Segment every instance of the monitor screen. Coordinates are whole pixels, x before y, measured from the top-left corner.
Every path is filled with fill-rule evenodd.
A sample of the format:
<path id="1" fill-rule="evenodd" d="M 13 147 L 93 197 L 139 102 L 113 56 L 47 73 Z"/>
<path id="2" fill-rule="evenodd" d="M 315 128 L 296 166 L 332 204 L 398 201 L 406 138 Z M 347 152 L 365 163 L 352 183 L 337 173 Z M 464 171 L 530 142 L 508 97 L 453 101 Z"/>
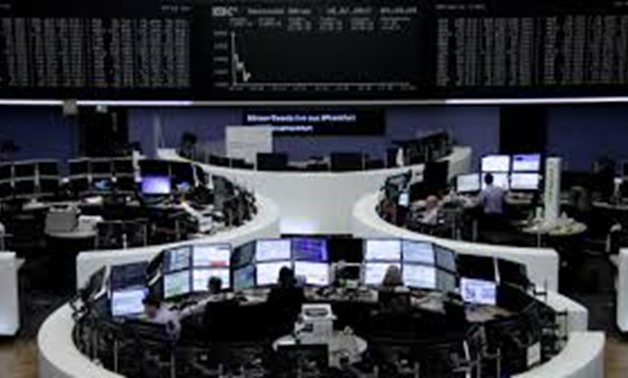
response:
<path id="1" fill-rule="evenodd" d="M 36 165 L 32 163 L 23 163 L 21 164 L 15 164 L 14 167 L 14 175 L 16 178 L 25 177 L 34 177 L 35 175 L 35 171 Z"/>
<path id="2" fill-rule="evenodd" d="M 0 181 L 5 180 L 9 180 L 13 177 L 12 170 L 12 165 L 10 164 L 0 164 Z"/>
<path id="3" fill-rule="evenodd" d="M 456 289 L 456 277 L 454 274 L 440 270 L 437 270 L 437 289 L 442 292 L 454 292 Z"/>
<path id="4" fill-rule="evenodd" d="M 427 242 L 414 241 L 404 240 L 402 243 L 403 261 L 406 263 L 419 263 L 429 265 L 435 265 L 435 259 L 433 245 Z"/>
<path id="5" fill-rule="evenodd" d="M 38 165 L 38 171 L 40 176 L 58 176 L 59 172 L 57 162 L 54 162 L 50 161 L 52 162 L 39 162 Z"/>
<path id="6" fill-rule="evenodd" d="M 323 262 L 328 262 L 328 243 L 326 239 L 320 238 L 295 238 L 291 240 L 294 259 L 300 261 Z"/>
<path id="7" fill-rule="evenodd" d="M 295 270 L 295 276 L 301 276 L 305 278 L 305 282 L 307 285 L 318 286 L 329 286 L 330 282 L 329 265 L 324 263 L 298 261 L 294 263 Z"/>
<path id="8" fill-rule="evenodd" d="M 433 266 L 429 266 L 412 264 L 403 264 L 403 280 L 405 285 L 412 288 L 429 289 L 434 290 L 437 288 L 436 279 L 436 270 Z"/>
<path id="9" fill-rule="evenodd" d="M 450 272 L 456 272 L 457 270 L 456 257 L 456 253 L 452 250 L 443 247 L 438 245 L 434 245 L 436 260 L 436 265 L 440 268 L 446 270 Z"/>
<path id="10" fill-rule="evenodd" d="M 143 301 L 148 293 L 148 289 L 144 287 L 138 287 L 136 288 L 132 288 L 121 290 L 113 291 L 111 297 L 111 313 L 113 317 L 118 317 L 133 316 L 141 314 L 144 310 Z"/>
<path id="11" fill-rule="evenodd" d="M 539 172 L 541 169 L 541 154 L 520 154 L 513 156 L 512 165 L 512 171 L 517 172 Z"/>
<path id="12" fill-rule="evenodd" d="M 256 261 L 261 262 L 267 261 L 282 260 L 287 260 L 291 259 L 291 241 L 288 239 L 276 239 L 274 240 L 258 240 L 256 244 Z"/>
<path id="13" fill-rule="evenodd" d="M 94 192 L 99 193 L 109 193 L 113 191 L 114 187 L 113 181 L 112 178 L 93 178 L 92 181 L 92 188 Z"/>
<path id="14" fill-rule="evenodd" d="M 193 267 L 229 267 L 230 265 L 231 249 L 229 244 L 202 244 L 200 245 L 194 245 L 193 250 Z"/>
<path id="15" fill-rule="evenodd" d="M 403 207 L 409 207 L 410 205 L 410 195 L 409 191 L 404 191 L 400 193 L 398 199 L 398 206 Z"/>
<path id="16" fill-rule="evenodd" d="M 192 250 L 190 246 L 180 247 L 171 249 L 166 251 L 164 267 L 166 272 L 172 272 L 176 271 L 190 268 L 190 262 Z"/>
<path id="17" fill-rule="evenodd" d="M 37 192 L 36 188 L 36 184 L 34 179 L 28 179 L 26 180 L 14 181 L 14 192 L 16 196 L 28 196 L 33 195 Z"/>
<path id="18" fill-rule="evenodd" d="M 231 267 L 238 268 L 253 263 L 255 255 L 255 250 L 256 242 L 250 242 L 248 243 L 236 248 L 233 253 L 231 257 Z"/>
<path id="19" fill-rule="evenodd" d="M 500 284 L 509 284 L 525 289 L 527 289 L 530 283 L 528 278 L 526 265 L 511 261 L 507 260 L 499 259 L 497 261 L 497 266 L 499 277 Z"/>
<path id="20" fill-rule="evenodd" d="M 113 164 L 114 166 L 114 170 L 117 175 L 122 174 L 133 174 L 135 170 L 134 169 L 133 159 L 118 159 L 114 160 Z"/>
<path id="21" fill-rule="evenodd" d="M 363 275 L 364 275 L 363 283 L 367 285 L 381 285 L 384 278 L 388 269 L 391 265 L 395 266 L 401 270 L 401 265 L 397 263 L 398 264 L 384 263 L 379 263 L 369 262 L 365 264 L 364 271 Z"/>
<path id="22" fill-rule="evenodd" d="M 535 191 L 540 189 L 541 176 L 536 173 L 513 173 L 511 176 L 511 184 L 510 186 L 512 190 L 516 190 Z"/>
<path id="23" fill-rule="evenodd" d="M 5 181 L 7 182 L 0 182 L 0 198 L 7 198 L 12 196 L 13 194 L 13 187 L 10 181 Z"/>
<path id="24" fill-rule="evenodd" d="M 255 265 L 249 265 L 243 267 L 239 269 L 234 270 L 233 275 L 233 286 L 234 290 L 243 290 L 253 288 L 255 287 Z"/>
<path id="25" fill-rule="evenodd" d="M 141 262 L 137 263 L 133 263 L 120 265 L 115 265 L 111 267 L 111 271 L 109 279 L 109 285 L 112 291 L 117 291 L 117 290 L 133 286 L 139 286 L 144 284 L 146 276 L 146 270 L 148 266 L 148 262 Z"/>
<path id="26" fill-rule="evenodd" d="M 495 306 L 497 301 L 496 297 L 497 291 L 496 285 L 494 282 L 467 278 L 463 277 L 460 281 L 461 294 L 464 301 L 468 303 L 486 305 L 491 305 Z"/>
<path id="27" fill-rule="evenodd" d="M 49 179 L 40 178 L 40 192 L 43 194 L 53 194 L 57 192 L 59 188 L 59 179 L 57 178 L 47 178 Z"/>
<path id="28" fill-rule="evenodd" d="M 222 283 L 222 288 L 227 289 L 231 287 L 230 280 L 230 270 L 227 268 L 220 269 L 194 269 L 192 273 L 193 281 L 193 285 L 192 290 L 195 292 L 203 292 L 208 291 L 208 285 L 210 278 L 215 277 L 220 278 Z"/>
<path id="29" fill-rule="evenodd" d="M 74 161 L 70 161 L 69 164 L 69 171 L 71 176 L 85 175 L 88 173 L 89 169 L 89 164 L 87 160 L 78 160 Z"/>
<path id="30" fill-rule="evenodd" d="M 494 257 L 469 255 L 459 254 L 457 260 L 458 272 L 461 277 L 464 277 L 495 282 L 496 280 L 496 266 Z"/>
<path id="31" fill-rule="evenodd" d="M 94 160 L 90 162 L 90 172 L 93 174 L 107 175 L 111 175 L 113 173 L 112 164 L 110 160 L 103 161 L 99 160 Z"/>
<path id="32" fill-rule="evenodd" d="M 263 286 L 276 284 L 278 280 L 279 273 L 282 267 L 292 268 L 291 261 L 281 261 L 277 262 L 258 263 L 256 266 L 256 282 L 258 286 Z"/>
<path id="33" fill-rule="evenodd" d="M 167 299 L 191 293 L 190 270 L 181 271 L 164 275 L 164 297 Z"/>
<path id="34" fill-rule="evenodd" d="M 401 260 L 401 240 L 366 240 L 365 245 L 365 261 L 395 261 L 397 262 Z"/>
<path id="35" fill-rule="evenodd" d="M 137 190 L 137 185 L 135 177 L 117 177 L 116 180 L 116 187 L 117 191 L 122 192 L 126 192 L 135 193 Z"/>
<path id="36" fill-rule="evenodd" d="M 501 188 L 505 190 L 509 190 L 510 188 L 510 184 L 509 175 L 506 173 L 492 173 L 493 179 L 493 185 Z M 485 183 L 483 179 L 482 181 L 482 189 L 486 188 L 487 185 Z"/>
<path id="37" fill-rule="evenodd" d="M 480 174 L 474 173 L 476 174 L 471 174 L 461 175 L 457 176 L 456 181 L 456 189 L 458 193 L 472 193 L 480 191 L 481 187 L 481 179 Z"/>
<path id="38" fill-rule="evenodd" d="M 329 241 L 330 260 L 333 262 L 343 261 L 349 263 L 361 263 L 363 260 L 363 253 L 364 243 L 361 239 L 346 237 L 332 237 Z"/>
<path id="39" fill-rule="evenodd" d="M 87 192 L 89 189 L 89 181 L 87 177 L 83 177 L 85 178 L 74 178 L 70 179 L 70 187 L 73 191 L 78 193 Z"/>
<path id="40" fill-rule="evenodd" d="M 510 156 L 506 155 L 490 155 L 482 158 L 481 163 L 481 172 L 510 172 L 511 160 Z"/>
<path id="41" fill-rule="evenodd" d="M 170 195 L 172 190 L 170 177 L 166 176 L 147 176 L 143 177 L 142 176 L 141 189 L 142 194 L 147 195 Z"/>

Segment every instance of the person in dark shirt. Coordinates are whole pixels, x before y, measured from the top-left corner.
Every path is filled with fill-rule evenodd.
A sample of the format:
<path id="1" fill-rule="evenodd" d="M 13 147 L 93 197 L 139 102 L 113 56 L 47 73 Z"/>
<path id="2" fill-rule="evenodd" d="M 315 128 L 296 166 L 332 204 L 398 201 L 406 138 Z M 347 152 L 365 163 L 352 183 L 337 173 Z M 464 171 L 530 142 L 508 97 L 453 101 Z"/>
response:
<path id="1" fill-rule="evenodd" d="M 284 332 L 292 329 L 293 325 L 297 318 L 305 299 L 304 293 L 303 289 L 297 286 L 297 282 L 293 270 L 287 267 L 282 267 L 279 273 L 277 285 L 271 289 L 268 298 L 268 304 L 271 310 L 271 314 L 276 327 Z"/>

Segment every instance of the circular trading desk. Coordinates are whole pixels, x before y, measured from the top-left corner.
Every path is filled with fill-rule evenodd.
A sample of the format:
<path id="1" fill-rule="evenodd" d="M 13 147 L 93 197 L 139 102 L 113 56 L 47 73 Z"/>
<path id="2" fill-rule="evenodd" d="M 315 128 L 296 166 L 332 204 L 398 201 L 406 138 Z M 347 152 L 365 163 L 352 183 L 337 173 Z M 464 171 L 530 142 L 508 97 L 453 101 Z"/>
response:
<path id="1" fill-rule="evenodd" d="M 424 168 L 423 164 L 397 168 L 338 173 L 326 172 L 272 172 L 227 168 L 200 164 L 209 173 L 223 176 L 244 187 L 254 190 L 277 203 L 281 214 L 281 233 L 286 234 L 351 234 L 351 211 L 356 200 L 367 194 L 378 190 L 389 176 L 412 171 L 420 174 Z M 444 159 L 449 162 L 449 177 L 451 178 L 469 171 L 471 163 L 472 151 L 470 147 L 454 147 L 453 153 Z M 174 150 L 159 150 L 160 158 L 169 160 L 180 159 Z"/>
<path id="2" fill-rule="evenodd" d="M 558 292 L 559 255 L 555 250 L 547 248 L 529 248 L 500 245 L 494 245 L 455 240 L 435 237 L 414 232 L 391 224 L 381 218 L 376 210 L 378 203 L 378 194 L 374 193 L 363 197 L 356 204 L 353 210 L 353 224 L 352 233 L 355 237 L 370 238 L 399 238 L 436 243 L 456 251 L 460 254 L 497 257 L 514 261 L 526 265 L 529 279 L 540 289 L 546 289 L 550 292 Z M 570 313 L 569 320 L 569 331 L 584 331 L 588 329 L 588 313 L 584 307 L 570 300 L 562 301 L 559 307 L 563 311 Z M 555 296 L 562 298 L 566 298 L 561 296 Z"/>
<path id="3" fill-rule="evenodd" d="M 238 246 L 254 240 L 268 238 L 275 238 L 280 235 L 279 224 L 279 210 L 274 202 L 256 194 L 257 213 L 252 219 L 241 226 L 196 239 L 193 242 L 222 243 L 227 243 Z M 165 248 L 169 248 L 190 243 L 191 241 L 174 243 L 119 250 L 107 250 L 85 251 L 79 254 L 76 261 L 76 268 L 77 288 L 82 287 L 92 274 L 102 267 L 117 264 L 123 264 L 150 260 Z"/>

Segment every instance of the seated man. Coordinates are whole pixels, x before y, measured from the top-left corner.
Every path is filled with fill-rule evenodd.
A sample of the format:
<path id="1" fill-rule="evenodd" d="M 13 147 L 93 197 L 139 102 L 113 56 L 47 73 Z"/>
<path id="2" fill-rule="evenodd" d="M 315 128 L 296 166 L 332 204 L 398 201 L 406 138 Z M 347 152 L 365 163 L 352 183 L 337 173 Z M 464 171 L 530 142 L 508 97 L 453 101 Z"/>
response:
<path id="1" fill-rule="evenodd" d="M 148 295 L 143 301 L 146 320 L 153 323 L 165 325 L 168 333 L 174 338 L 178 338 L 181 331 L 181 326 L 178 312 L 168 309 L 155 295 Z"/>
<path id="2" fill-rule="evenodd" d="M 494 185 L 494 178 L 492 174 L 488 173 L 484 176 L 484 181 L 486 185 L 479 195 L 479 203 L 483 210 L 484 215 L 495 216 L 499 216 L 503 215 L 504 209 L 503 211 L 504 206 L 505 190 L 498 186 Z"/>
<path id="3" fill-rule="evenodd" d="M 435 195 L 431 195 L 427 197 L 425 204 L 425 208 L 422 214 L 421 223 L 432 225 L 436 225 L 439 219 L 440 205 L 440 201 Z"/>

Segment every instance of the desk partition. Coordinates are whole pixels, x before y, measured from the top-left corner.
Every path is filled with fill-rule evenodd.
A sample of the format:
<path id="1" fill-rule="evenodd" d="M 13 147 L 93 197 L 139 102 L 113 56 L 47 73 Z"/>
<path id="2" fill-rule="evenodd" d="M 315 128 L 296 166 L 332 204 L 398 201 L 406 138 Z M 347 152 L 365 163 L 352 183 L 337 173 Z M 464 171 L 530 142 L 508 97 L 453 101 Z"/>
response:
<path id="1" fill-rule="evenodd" d="M 13 336 L 18 332 L 20 324 L 19 301 L 18 272 L 20 264 L 14 252 L 0 252 L 0 336 Z"/>

